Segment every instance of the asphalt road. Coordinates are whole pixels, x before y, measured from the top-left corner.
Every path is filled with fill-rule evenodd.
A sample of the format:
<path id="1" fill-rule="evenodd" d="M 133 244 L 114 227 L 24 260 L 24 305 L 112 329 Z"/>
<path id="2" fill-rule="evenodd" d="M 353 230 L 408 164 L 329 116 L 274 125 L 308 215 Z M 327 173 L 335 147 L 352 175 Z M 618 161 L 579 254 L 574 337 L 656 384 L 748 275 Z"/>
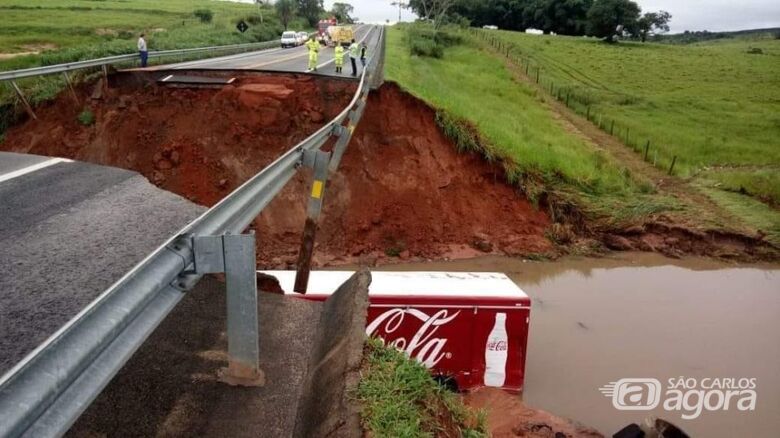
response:
<path id="1" fill-rule="evenodd" d="M 43 341 L 155 248 L 201 213 L 204 209 L 178 196 L 158 189 L 137 173 L 120 169 L 46 157 L 0 152 L 0 374 L 6 371 Z"/>
<path id="2" fill-rule="evenodd" d="M 164 65 L 152 67 L 146 70 L 195 69 L 239 69 L 286 72 L 306 72 L 308 68 L 308 52 L 304 45 L 292 48 L 278 48 L 181 63 Z M 344 72 L 340 75 L 336 74 L 334 62 L 334 49 L 329 47 L 323 47 L 319 53 L 317 74 L 332 76 L 351 76 L 351 67 L 348 54 L 345 54 Z M 377 48 L 379 33 L 379 26 L 362 25 L 356 27 L 355 36 L 358 43 L 365 42 L 368 47 L 369 57 Z M 358 68 L 357 75 L 362 74 L 362 67 L 358 60 L 357 64 Z"/>

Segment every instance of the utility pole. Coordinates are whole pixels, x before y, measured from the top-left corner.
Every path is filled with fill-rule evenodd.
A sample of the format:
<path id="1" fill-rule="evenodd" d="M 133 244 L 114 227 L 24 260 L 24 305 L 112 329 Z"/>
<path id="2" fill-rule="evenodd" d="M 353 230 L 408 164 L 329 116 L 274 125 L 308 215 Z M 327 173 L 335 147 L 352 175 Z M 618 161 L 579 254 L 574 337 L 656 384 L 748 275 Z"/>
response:
<path id="1" fill-rule="evenodd" d="M 396 6 L 398 6 L 398 14 L 399 12 L 398 20 L 399 24 L 402 20 L 402 8 L 408 8 L 408 3 L 405 3 L 401 1 L 395 1 L 391 3 L 391 5 Z"/>

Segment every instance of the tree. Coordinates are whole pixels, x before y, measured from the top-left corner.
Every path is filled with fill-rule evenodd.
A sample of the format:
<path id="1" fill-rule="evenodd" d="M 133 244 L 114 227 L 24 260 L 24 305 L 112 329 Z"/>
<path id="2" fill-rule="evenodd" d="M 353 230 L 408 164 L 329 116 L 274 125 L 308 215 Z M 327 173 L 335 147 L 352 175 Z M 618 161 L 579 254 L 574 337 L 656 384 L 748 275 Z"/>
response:
<path id="1" fill-rule="evenodd" d="M 288 25 L 295 15 L 296 13 L 296 6 L 295 0 L 277 0 L 275 4 L 276 13 L 285 30 L 288 30 Z"/>
<path id="2" fill-rule="evenodd" d="M 593 4 L 593 0 L 546 0 L 545 17 L 546 15 L 546 27 L 541 29 L 547 32 L 553 32 L 563 35 L 584 35 L 587 23 L 587 13 Z"/>
<path id="3" fill-rule="evenodd" d="M 311 27 L 315 27 L 324 11 L 323 4 L 323 0 L 297 0 L 298 14 L 306 19 Z"/>
<path id="4" fill-rule="evenodd" d="M 587 14 L 588 23 L 587 28 L 590 35 L 603 38 L 608 42 L 614 42 L 614 35 L 626 30 L 631 33 L 635 33 L 641 9 L 636 3 L 630 0 L 595 0 Z"/>
<path id="5" fill-rule="evenodd" d="M 409 7 L 421 18 L 425 20 L 433 21 L 434 31 L 435 33 L 446 20 L 448 12 L 452 6 L 456 3 L 456 0 L 409 0 Z"/>
<path id="6" fill-rule="evenodd" d="M 670 13 L 665 11 L 661 11 L 657 12 L 650 12 L 646 13 L 638 20 L 637 25 L 638 36 L 639 36 L 642 42 L 645 42 L 649 33 L 655 29 L 659 33 L 669 32 L 670 28 L 668 24 L 672 17 Z"/>
<path id="7" fill-rule="evenodd" d="M 336 18 L 339 23 L 353 23 L 354 21 L 351 15 L 354 11 L 354 7 L 350 4 L 347 3 L 335 2 L 332 7 L 330 14 Z"/>

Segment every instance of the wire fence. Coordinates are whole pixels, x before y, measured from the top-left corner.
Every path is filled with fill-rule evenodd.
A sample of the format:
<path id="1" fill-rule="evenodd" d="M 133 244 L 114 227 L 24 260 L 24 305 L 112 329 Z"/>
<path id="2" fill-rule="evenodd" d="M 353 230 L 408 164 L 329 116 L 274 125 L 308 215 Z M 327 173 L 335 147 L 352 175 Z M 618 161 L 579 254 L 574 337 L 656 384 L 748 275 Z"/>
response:
<path id="1" fill-rule="evenodd" d="M 560 82 L 556 83 L 551 72 L 545 71 L 543 63 L 537 60 L 519 45 L 501 38 L 484 30 L 471 28 L 470 34 L 490 47 L 520 69 L 528 79 L 538 85 L 541 90 L 553 98 L 562 103 L 577 114 L 582 116 L 601 130 L 616 138 L 640 155 L 643 160 L 666 170 L 668 175 L 674 175 L 674 168 L 678 157 L 674 155 L 669 157 L 659 148 L 653 146 L 658 143 L 632 132 L 630 127 L 623 125 L 613 117 L 599 111 L 599 107 L 595 103 L 593 97 L 586 93 L 581 93 L 571 85 Z"/>

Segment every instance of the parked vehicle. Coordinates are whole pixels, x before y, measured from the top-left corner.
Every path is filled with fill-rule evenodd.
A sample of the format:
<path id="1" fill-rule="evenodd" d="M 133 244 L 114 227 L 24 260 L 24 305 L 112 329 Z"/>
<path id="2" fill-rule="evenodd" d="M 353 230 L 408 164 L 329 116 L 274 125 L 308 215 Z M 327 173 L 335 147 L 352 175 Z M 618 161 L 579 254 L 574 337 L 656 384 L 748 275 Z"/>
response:
<path id="1" fill-rule="evenodd" d="M 281 37 L 281 47 L 284 48 L 290 47 L 294 47 L 299 46 L 298 37 L 295 31 L 284 31 Z"/>
<path id="2" fill-rule="evenodd" d="M 306 32 L 298 32 L 297 34 L 300 46 L 301 45 L 303 45 L 309 38 L 309 34 Z"/>
<path id="3" fill-rule="evenodd" d="M 511 392 L 521 392 L 523 387 L 531 302 L 528 296 L 505 275 L 500 273 L 426 272 L 378 272 L 372 272 L 372 280 L 369 290 L 369 308 L 366 323 L 366 334 L 379 338 L 417 360 L 429 369 L 436 378 L 454 389 L 468 390 L 484 386 L 499 387 Z M 304 295 L 292 293 L 296 271 L 264 271 L 263 273 L 277 278 L 285 294 L 316 301 L 324 301 L 354 273 L 347 271 L 314 271 L 310 273 L 309 292 Z"/>
<path id="4" fill-rule="evenodd" d="M 323 45 L 329 45 L 330 36 L 329 32 L 329 28 L 338 24 L 338 23 L 335 17 L 331 17 L 330 19 L 326 19 L 318 21 L 316 36 L 318 40 Z"/>
<path id="5" fill-rule="evenodd" d="M 331 26 L 328 31 L 330 38 L 328 46 L 334 46 L 339 44 L 347 48 L 351 43 L 352 39 L 354 39 L 354 32 L 352 26 Z"/>

